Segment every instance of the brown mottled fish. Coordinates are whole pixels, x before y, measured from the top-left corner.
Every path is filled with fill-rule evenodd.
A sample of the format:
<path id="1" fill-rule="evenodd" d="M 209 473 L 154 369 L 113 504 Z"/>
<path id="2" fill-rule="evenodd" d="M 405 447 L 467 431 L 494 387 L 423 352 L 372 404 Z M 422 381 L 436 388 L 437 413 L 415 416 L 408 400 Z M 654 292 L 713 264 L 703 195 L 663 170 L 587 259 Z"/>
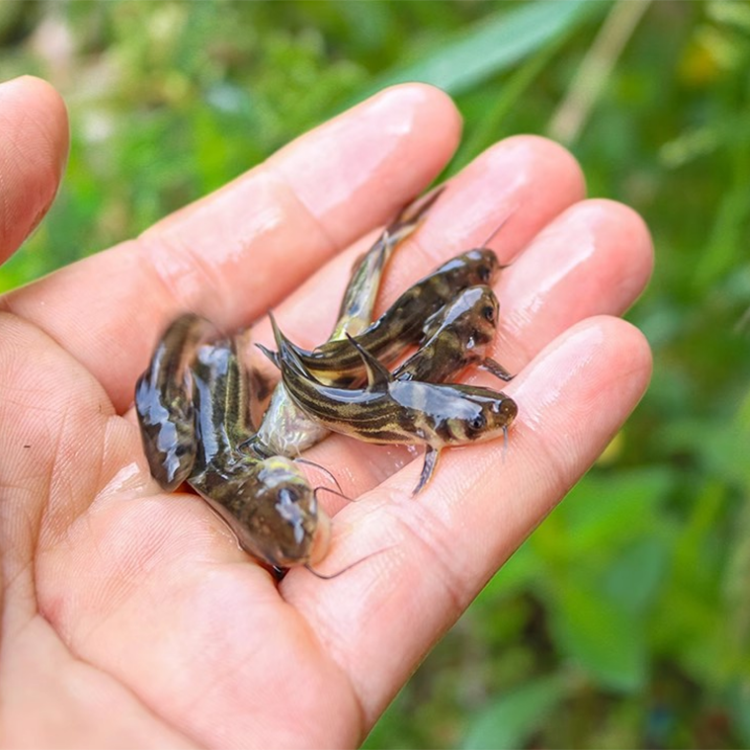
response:
<path id="1" fill-rule="evenodd" d="M 403 209 L 393 222 L 387 226 L 371 249 L 364 253 L 355 264 L 340 307 L 336 325 L 328 341 L 344 339 L 346 334 L 356 335 L 371 324 L 372 316 L 384 269 L 394 250 L 420 226 L 429 211 L 445 189 L 441 186 Z"/>
<path id="2" fill-rule="evenodd" d="M 403 293 L 381 317 L 356 337 L 357 343 L 386 365 L 394 361 L 411 345 L 418 343 L 423 337 L 425 328 L 435 314 L 465 288 L 480 284 L 487 285 L 492 283 L 502 267 L 492 249 L 478 248 L 461 254 L 451 259 Z M 366 369 L 359 353 L 345 340 L 328 342 L 312 351 L 297 349 L 298 355 L 308 372 L 321 382 L 346 388 L 359 385 L 366 380 Z"/>
<path id="3" fill-rule="evenodd" d="M 497 362 L 485 355 L 485 349 L 493 341 L 498 321 L 499 305 L 493 290 L 489 286 L 479 285 L 463 290 L 453 301 L 438 312 L 425 328 L 425 334 L 418 351 L 393 371 L 393 378 L 400 380 L 415 380 L 436 383 L 446 382 L 470 365 L 482 367 L 507 383 L 513 376 Z"/>

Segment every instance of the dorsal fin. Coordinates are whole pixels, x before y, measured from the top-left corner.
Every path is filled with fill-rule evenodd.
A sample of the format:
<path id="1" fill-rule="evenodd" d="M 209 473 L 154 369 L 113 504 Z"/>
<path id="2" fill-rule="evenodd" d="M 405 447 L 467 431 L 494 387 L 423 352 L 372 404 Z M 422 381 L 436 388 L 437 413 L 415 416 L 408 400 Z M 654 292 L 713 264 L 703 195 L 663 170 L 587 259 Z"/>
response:
<path id="1" fill-rule="evenodd" d="M 276 367 L 280 369 L 280 360 L 279 353 L 272 351 L 262 344 L 256 342 L 255 347 L 261 351 Z"/>
<path id="2" fill-rule="evenodd" d="M 375 357 L 365 349 L 350 335 L 346 334 L 348 340 L 358 351 L 363 361 L 367 373 L 368 381 L 368 389 L 385 391 L 393 378 L 386 367 Z"/>
<path id="3" fill-rule="evenodd" d="M 278 351 L 275 358 L 270 357 L 279 368 L 282 362 L 299 370 L 306 373 L 306 371 L 298 353 L 297 348 L 283 333 L 280 329 L 272 313 L 269 312 L 269 317 L 272 327 Z"/>
<path id="4" fill-rule="evenodd" d="M 311 381 L 320 385 L 320 381 L 310 373 L 301 357 L 301 353 L 306 352 L 289 340 L 283 333 L 278 326 L 272 313 L 269 312 L 269 318 L 271 322 L 278 350 L 275 354 L 270 352 L 260 344 L 256 344 L 269 358 L 275 364 L 283 371 L 282 365 Z"/>

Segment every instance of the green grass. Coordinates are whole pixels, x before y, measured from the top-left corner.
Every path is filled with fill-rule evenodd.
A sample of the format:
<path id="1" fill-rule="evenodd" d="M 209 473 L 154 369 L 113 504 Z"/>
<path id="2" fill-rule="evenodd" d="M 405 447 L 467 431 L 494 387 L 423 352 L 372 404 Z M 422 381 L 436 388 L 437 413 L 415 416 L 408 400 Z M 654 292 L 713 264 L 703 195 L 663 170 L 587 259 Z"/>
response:
<path id="1" fill-rule="evenodd" d="M 736 747 L 750 744 L 750 319 L 750 266 L 747 249 L 750 178 L 750 5 L 745 2 L 652 3 L 635 28 L 577 134 L 567 144 L 584 167 L 591 195 L 621 200 L 642 212 L 653 232 L 658 258 L 652 285 L 628 316 L 650 338 L 656 363 L 652 387 L 603 460 L 518 552 L 422 666 L 369 737 L 367 747 Z M 156 219 L 219 186 L 299 134 L 388 82 L 418 77 L 453 92 L 465 118 L 465 142 L 448 171 L 453 172 L 493 141 L 519 131 L 546 134 L 615 3 L 561 1 L 550 4 L 491 2 L 70 3 L 6 3 L 0 6 L 0 68 L 4 77 L 32 71 L 55 82 L 68 101 L 74 137 L 69 168 L 55 207 L 19 255 L 0 271 L 0 288 L 5 290 L 141 231 Z M 49 32 L 69 31 L 72 50 L 51 62 Z"/>

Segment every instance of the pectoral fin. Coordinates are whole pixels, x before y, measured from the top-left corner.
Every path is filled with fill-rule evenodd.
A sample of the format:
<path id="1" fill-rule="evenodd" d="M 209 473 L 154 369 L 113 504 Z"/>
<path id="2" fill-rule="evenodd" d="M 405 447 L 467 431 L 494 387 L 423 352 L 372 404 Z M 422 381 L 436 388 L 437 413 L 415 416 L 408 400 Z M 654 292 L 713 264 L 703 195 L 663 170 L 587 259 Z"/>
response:
<path id="1" fill-rule="evenodd" d="M 478 365 L 505 382 L 511 381 L 515 376 L 509 373 L 504 367 L 494 360 L 490 358 L 486 358 Z"/>
<path id="2" fill-rule="evenodd" d="M 417 495 L 424 487 L 430 479 L 436 467 L 440 452 L 440 449 L 434 448 L 428 445 L 426 448 L 423 467 L 418 484 L 412 494 L 413 497 Z"/>
<path id="3" fill-rule="evenodd" d="M 351 336 L 347 333 L 347 338 L 352 345 L 357 349 L 363 361 L 366 371 L 368 379 L 368 388 L 377 391 L 383 391 L 387 390 L 389 383 L 393 381 L 393 377 L 386 367 L 375 357 L 365 349 Z"/>

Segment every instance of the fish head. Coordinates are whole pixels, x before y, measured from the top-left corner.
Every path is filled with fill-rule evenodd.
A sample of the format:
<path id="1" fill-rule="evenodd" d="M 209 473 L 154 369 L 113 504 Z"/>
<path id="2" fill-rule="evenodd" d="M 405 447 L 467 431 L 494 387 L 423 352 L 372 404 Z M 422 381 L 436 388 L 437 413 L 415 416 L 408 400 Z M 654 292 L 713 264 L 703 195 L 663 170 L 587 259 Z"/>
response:
<path id="1" fill-rule="evenodd" d="M 281 568 L 317 562 L 326 554 L 330 537 L 330 523 L 328 517 L 319 507 L 314 491 L 305 476 L 291 460 L 275 455 L 260 462 L 253 481 L 249 486 L 252 496 L 248 504 L 249 513 L 244 526 L 251 531 L 253 551 L 270 564 Z"/>
<path id="2" fill-rule="evenodd" d="M 478 248 L 467 251 L 458 257 L 462 260 L 465 287 L 477 284 L 491 285 L 497 280 L 500 270 L 504 267 L 500 264 L 495 252 L 489 248 Z"/>
<path id="3" fill-rule="evenodd" d="M 496 438 L 501 433 L 506 433 L 518 414 L 518 407 L 515 401 L 504 393 L 484 388 L 475 388 L 467 387 L 461 408 L 461 412 L 448 420 L 450 433 L 457 442 L 466 443 L 479 442 Z"/>
<path id="4" fill-rule="evenodd" d="M 465 290 L 457 301 L 463 303 L 451 324 L 463 346 L 470 349 L 486 345 L 494 339 L 499 317 L 499 304 L 496 296 L 490 287 L 485 285 L 479 285 Z"/>

